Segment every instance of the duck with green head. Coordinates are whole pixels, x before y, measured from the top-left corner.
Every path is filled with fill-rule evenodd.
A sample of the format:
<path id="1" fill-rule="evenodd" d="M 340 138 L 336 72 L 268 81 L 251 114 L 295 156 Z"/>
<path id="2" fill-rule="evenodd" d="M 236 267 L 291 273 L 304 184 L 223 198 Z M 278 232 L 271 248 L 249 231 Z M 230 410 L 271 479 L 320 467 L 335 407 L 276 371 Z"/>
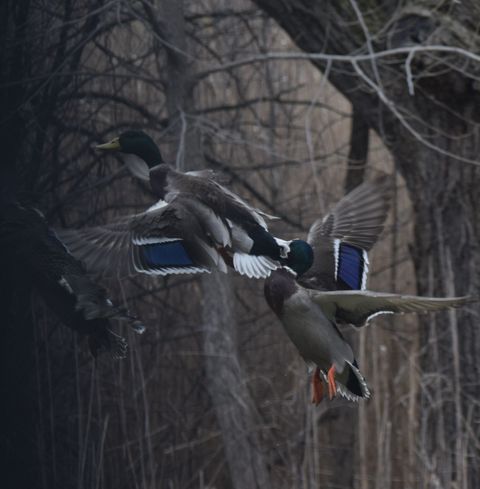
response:
<path id="1" fill-rule="evenodd" d="M 150 181 L 150 170 L 159 165 L 166 164 L 158 147 L 151 137 L 142 131 L 136 130 L 128 130 L 106 143 L 97 145 L 95 149 L 107 152 L 119 152 L 128 155 L 133 155 L 133 158 L 126 158 L 125 163 L 130 172 L 136 177 L 143 180 Z"/>
<path id="2" fill-rule="evenodd" d="M 266 281 L 264 290 L 266 299 L 273 312 L 278 316 L 288 336 L 306 362 L 316 368 L 312 377 L 312 402 L 318 404 L 323 397 L 323 385 L 327 384 L 330 400 L 339 394 L 349 400 L 367 399 L 370 395 L 366 381 L 360 371 L 352 349 L 339 330 L 337 324 L 344 323 L 360 328 L 376 315 L 412 312 L 435 311 L 463 305 L 472 301 L 470 297 L 448 298 L 431 298 L 372 292 L 365 290 L 368 271 L 368 252 L 377 240 L 383 228 L 389 207 L 391 183 L 383 177 L 371 183 L 363 184 L 342 199 L 325 218 L 317 220 L 310 229 L 306 243 L 293 241 L 290 245 L 291 252 L 284 269 L 274 271 Z"/>
<path id="3" fill-rule="evenodd" d="M 160 150 L 153 140 L 144 131 L 127 131 L 107 143 L 97 146 L 98 150 L 120 152 L 136 156 L 138 160 L 128 162 L 127 166 L 135 176 L 148 180 L 155 194 L 162 200 L 144 213 L 129 218 L 100 229 L 80 230 L 75 237 L 72 233 L 68 238 L 74 249 L 80 251 L 79 257 L 98 270 L 103 265 L 94 249 L 96 242 L 105 254 L 104 264 L 111 260 L 108 256 L 119 252 L 133 260 L 131 269 L 145 273 L 191 273 L 217 268 L 225 272 L 227 263 L 240 273 L 255 278 L 265 278 L 289 256 L 289 243 L 273 236 L 268 230 L 265 218 L 274 218 L 248 204 L 238 196 L 214 180 L 211 170 L 182 173 L 177 171 L 163 161 Z M 122 239 L 114 239 L 113 227 Z M 85 241 L 86 247 L 82 253 L 81 240 Z M 93 255 L 97 258 L 95 264 L 88 257 Z M 112 234 L 112 240 L 108 241 L 107 232 Z"/>

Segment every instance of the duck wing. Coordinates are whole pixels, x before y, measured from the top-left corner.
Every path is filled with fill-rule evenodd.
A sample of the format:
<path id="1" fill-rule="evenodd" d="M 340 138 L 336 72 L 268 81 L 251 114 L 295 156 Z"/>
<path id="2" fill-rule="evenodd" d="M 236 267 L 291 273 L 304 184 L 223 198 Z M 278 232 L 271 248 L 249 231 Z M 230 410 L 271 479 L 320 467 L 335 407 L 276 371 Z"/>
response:
<path id="1" fill-rule="evenodd" d="M 250 205 L 239 196 L 224 186 L 217 172 L 211 169 L 206 169 L 202 170 L 192 171 L 186 173 L 186 175 L 207 179 L 218 186 L 227 195 L 232 198 L 236 205 L 240 205 L 246 208 L 252 213 L 256 214 L 255 218 L 260 224 L 266 228 L 266 224 L 263 218 L 270 220 L 279 220 L 280 218 Z"/>
<path id="2" fill-rule="evenodd" d="M 225 263 L 216 250 L 197 217 L 189 208 L 192 204 L 179 198 L 169 204 L 163 202 L 157 203 L 144 213 L 128 216 L 110 224 L 76 230 L 62 230 L 57 232 L 67 248 L 76 258 L 84 262 L 88 270 L 107 276 L 119 277 L 136 273 L 159 275 L 209 272 L 210 267 L 218 267 L 221 271 L 226 271 Z"/>
<path id="3" fill-rule="evenodd" d="M 257 278 L 267 277 L 273 269 L 280 267 L 280 263 L 267 255 L 284 255 L 288 252 L 287 245 L 274 239 L 268 232 L 264 217 L 274 218 L 250 206 L 238 196 L 217 182 L 215 172 L 209 169 L 181 173 L 164 163 L 150 169 L 149 176 L 151 186 L 157 196 L 170 203 L 179 199 L 186 199 L 190 211 L 199 219 L 207 233 L 230 265 L 241 274 Z"/>
<path id="4" fill-rule="evenodd" d="M 218 215 L 225 219 L 241 224 L 259 225 L 267 230 L 267 226 L 264 217 L 271 218 L 275 218 L 251 206 L 236 194 L 216 181 L 214 174 L 211 170 L 203 170 L 184 173 L 178 172 L 166 165 L 160 165 L 150 170 L 150 178 L 156 180 L 161 181 L 165 192 L 165 200 L 168 201 L 178 195 L 184 194 L 192 196 L 209 207 Z"/>
<path id="5" fill-rule="evenodd" d="M 314 222 L 309 231 L 307 240 L 314 250 L 314 264 L 302 277 L 299 282 L 307 288 L 331 289 L 365 289 L 368 270 L 368 257 L 367 253 L 375 243 L 383 229 L 390 203 L 392 182 L 389 176 L 382 176 L 371 182 L 365 182 L 341 199 L 325 217 Z"/>
<path id="6" fill-rule="evenodd" d="M 219 189 L 224 195 L 227 206 L 239 207 L 249 213 L 251 217 L 255 220 L 255 222 L 265 229 L 269 228 L 266 223 L 265 218 L 272 220 L 277 220 L 281 218 L 267 213 L 257 208 L 252 206 L 246 202 L 239 196 L 227 188 L 217 182 L 213 182 Z"/>
<path id="7" fill-rule="evenodd" d="M 418 313 L 431 312 L 460 307 L 469 303 L 478 301 L 480 299 L 469 296 L 442 298 L 424 297 L 409 295 L 402 295 L 369 291 L 353 291 L 348 290 L 323 292 L 315 290 L 308 290 L 312 301 L 319 305 L 328 317 L 333 317 L 357 327 L 361 327 L 365 325 L 374 317 L 381 314 Z"/>
<path id="8" fill-rule="evenodd" d="M 6 240 L 0 240 L 0 246 L 3 258 L 8 260 L 9 264 L 23 276 L 28 278 L 44 301 L 65 325 L 74 330 L 89 337 L 89 344 L 94 355 L 102 351 L 108 351 L 113 358 L 123 358 L 126 353 L 127 344 L 125 339 L 111 330 L 111 319 L 126 321 L 136 332 L 142 332 L 145 328 L 136 318 L 132 316 L 122 307 L 115 306 L 108 297 L 106 290 L 89 276 L 82 263 L 70 254 L 38 210 L 18 205 L 10 205 L 6 215 L 0 217 L 0 230 L 8 231 Z"/>
<path id="9" fill-rule="evenodd" d="M 152 187 L 160 188 L 160 193 L 164 193 L 166 202 L 171 202 L 179 198 L 188 199 L 190 211 L 199 218 L 202 224 L 218 247 L 223 248 L 236 271 L 251 278 L 266 278 L 272 270 L 281 267 L 280 258 L 286 256 L 288 252 L 288 243 L 274 238 L 268 231 L 265 217 L 274 218 L 245 203 L 245 201 L 215 180 L 213 172 L 206 170 L 184 173 L 178 172 L 166 165 L 159 165 L 150 171 L 150 175 Z"/>

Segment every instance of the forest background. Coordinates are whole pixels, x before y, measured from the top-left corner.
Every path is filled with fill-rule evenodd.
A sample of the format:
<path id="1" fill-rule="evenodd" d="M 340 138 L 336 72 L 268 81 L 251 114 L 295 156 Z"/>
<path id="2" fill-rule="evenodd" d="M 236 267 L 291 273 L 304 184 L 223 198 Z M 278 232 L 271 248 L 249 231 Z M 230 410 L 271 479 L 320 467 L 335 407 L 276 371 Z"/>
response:
<path id="1" fill-rule="evenodd" d="M 473 1 L 406 1 L 204 0 L 193 2 L 173 0 L 4 0 L 0 6 L 0 133 L 2 194 L 39 206 L 53 225 L 64 228 L 100 224 L 151 205 L 155 200 L 148 188 L 131 179 L 120 158 L 95 153 L 93 146 L 128 129 L 144 129 L 157 141 L 166 159 L 182 170 L 212 167 L 239 195 L 282 220 L 272 224 L 272 232 L 285 238 L 303 237 L 309 226 L 347 191 L 382 172 L 393 174 L 394 200 L 387 227 L 371 256 L 370 289 L 430 295 L 478 294 L 480 290 L 479 153 L 480 106 L 479 5 Z M 347 333 L 374 394 L 372 400 L 356 405 L 340 400 L 311 406 L 306 368 L 263 299 L 263 283 L 230 274 L 225 276 L 151 278 L 137 276 L 127 280 L 104 282 L 114 299 L 140 315 L 149 328 L 142 338 L 128 333 L 129 355 L 124 361 L 90 357 L 86 343 L 57 320 L 21 277 L 2 277 L 0 444 L 4 487 L 27 488 L 352 488 L 475 488 L 480 476 L 480 408 L 478 307 L 437 315 L 376 319 L 371 327 Z"/>

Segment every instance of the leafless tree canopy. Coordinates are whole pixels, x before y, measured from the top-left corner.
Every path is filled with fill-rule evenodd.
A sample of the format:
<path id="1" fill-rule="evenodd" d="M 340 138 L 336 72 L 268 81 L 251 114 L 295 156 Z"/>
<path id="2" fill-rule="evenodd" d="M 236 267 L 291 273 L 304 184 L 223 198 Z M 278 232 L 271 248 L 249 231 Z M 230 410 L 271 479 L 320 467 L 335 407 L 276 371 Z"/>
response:
<path id="1" fill-rule="evenodd" d="M 100 224 L 151 205 L 155 200 L 148 187 L 131 179 L 120 157 L 100 155 L 92 146 L 129 129 L 145 129 L 158 143 L 166 159 L 183 170 L 211 167 L 246 200 L 282 219 L 271 224 L 274 233 L 285 238 L 302 237 L 311 223 L 351 188 L 381 171 L 396 174 L 395 200 L 388 228 L 371 255 L 370 289 L 436 295 L 480 294 L 480 247 L 479 195 L 480 105 L 480 6 L 474 1 L 448 2 L 253 0 L 183 2 L 176 0 L 4 0 L 0 6 L 0 94 L 1 204 L 12 198 L 38 206 L 56 228 Z M 373 400 L 358 406 L 338 400 L 311 407 L 306 368 L 263 299 L 262 283 L 233 275 L 155 278 L 139 276 L 104 283 L 116 301 L 137 312 L 149 327 L 143 337 L 128 334 L 129 354 L 125 361 L 93 360 L 83 339 L 62 325 L 18 272 L 18 267 L 2 258 L 2 305 L 0 443 L 4 487 L 55 488 L 263 488 L 475 488 L 480 478 L 480 387 L 478 306 L 453 313 L 379 320 L 362 332 L 345 331 L 373 391 Z"/>

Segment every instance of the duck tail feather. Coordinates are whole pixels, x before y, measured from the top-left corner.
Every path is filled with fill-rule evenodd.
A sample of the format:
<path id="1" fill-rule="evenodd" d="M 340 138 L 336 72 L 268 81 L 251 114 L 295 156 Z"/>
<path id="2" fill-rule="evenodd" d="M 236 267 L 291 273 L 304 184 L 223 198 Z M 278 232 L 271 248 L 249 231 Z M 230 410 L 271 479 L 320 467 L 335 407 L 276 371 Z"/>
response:
<path id="1" fill-rule="evenodd" d="M 116 360 L 125 358 L 127 354 L 128 345 L 125 338 L 115 333 L 106 326 L 97 332 L 89 336 L 89 346 L 92 354 L 96 359 L 99 354 L 106 352 L 110 354 L 111 358 Z"/>
<path id="2" fill-rule="evenodd" d="M 347 373 L 344 382 L 337 382 L 337 389 L 340 395 L 348 400 L 356 402 L 360 399 L 369 399 L 371 394 L 365 379 L 361 373 L 355 360 L 354 363 L 346 362 Z"/>

